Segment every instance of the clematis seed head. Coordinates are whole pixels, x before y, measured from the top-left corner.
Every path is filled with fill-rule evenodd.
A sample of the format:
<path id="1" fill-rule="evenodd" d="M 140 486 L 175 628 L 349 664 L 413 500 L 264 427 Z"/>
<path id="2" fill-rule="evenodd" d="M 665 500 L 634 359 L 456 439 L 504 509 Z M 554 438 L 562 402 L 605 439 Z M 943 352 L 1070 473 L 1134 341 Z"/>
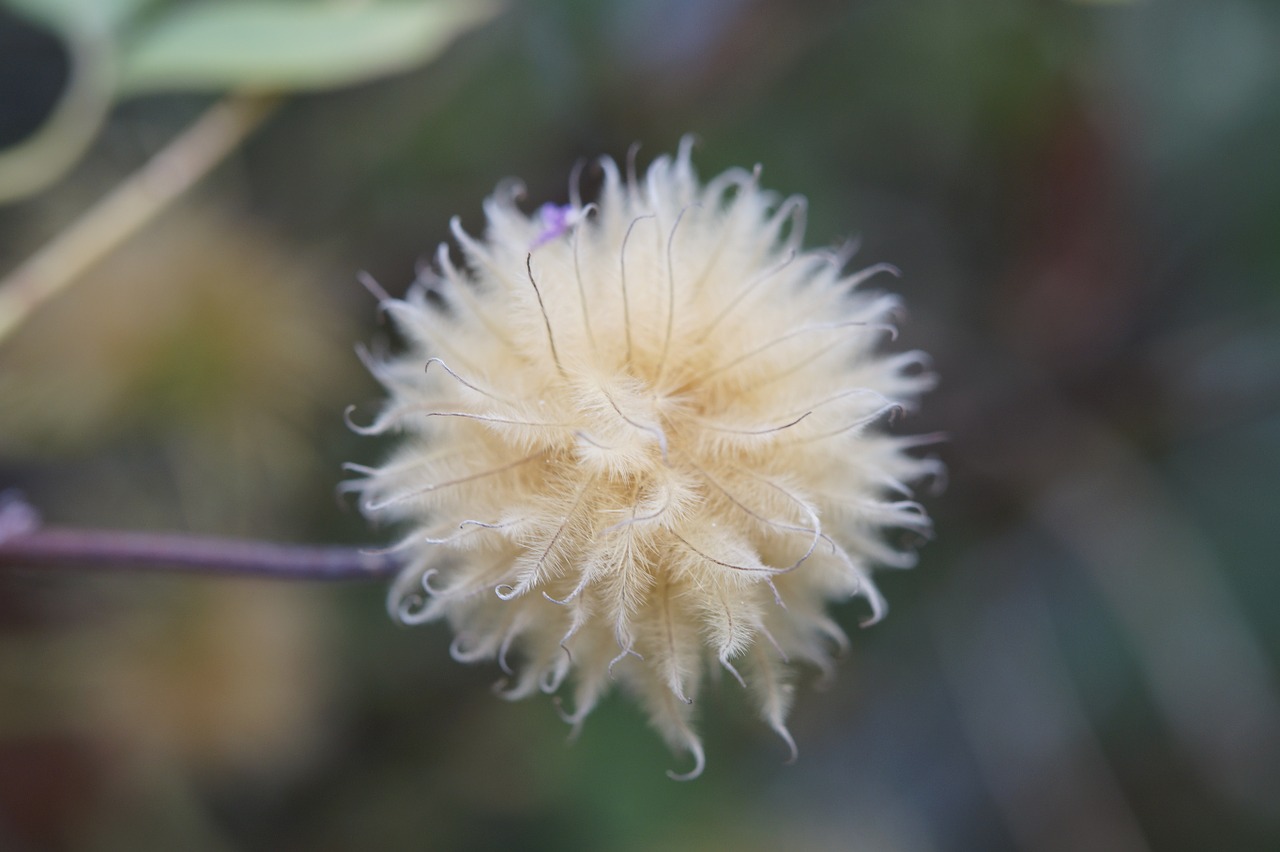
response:
<path id="1" fill-rule="evenodd" d="M 931 522 L 909 488 L 941 472 L 938 461 L 909 453 L 922 439 L 890 435 L 883 424 L 896 412 L 910 410 L 932 381 L 922 352 L 883 353 L 900 300 L 864 286 L 884 265 L 849 273 L 839 252 L 804 250 L 804 199 L 779 197 L 758 187 L 759 171 L 730 170 L 702 184 L 694 173 L 687 138 L 675 157 L 659 157 L 641 178 L 624 178 L 613 160 L 602 159 L 603 187 L 596 203 L 547 204 L 530 214 L 519 209 L 520 187 L 507 184 L 485 203 L 486 233 L 477 239 L 452 222 L 466 265 L 455 266 L 446 245 L 404 298 L 381 300 L 407 344 L 400 353 L 365 360 L 387 391 L 386 403 L 364 434 L 398 433 L 399 444 L 381 467 L 349 466 L 364 513 L 407 530 L 397 546 L 406 565 L 389 593 L 390 612 L 407 625 L 445 619 L 456 635 L 450 652 L 461 662 L 494 660 L 505 674 L 504 696 L 567 692 L 559 708 L 575 730 L 615 680 L 636 696 L 670 746 L 693 756 L 689 779 L 701 773 L 705 756 L 693 723 L 694 703 L 710 671 L 720 669 L 746 688 L 764 720 L 795 749 L 786 725 L 797 663 L 827 671 L 846 637 L 827 612 L 828 603 L 860 595 L 877 621 L 886 607 L 870 576 L 873 566 L 910 566 L 915 553 L 887 535 L 894 527 L 928 535 Z"/>

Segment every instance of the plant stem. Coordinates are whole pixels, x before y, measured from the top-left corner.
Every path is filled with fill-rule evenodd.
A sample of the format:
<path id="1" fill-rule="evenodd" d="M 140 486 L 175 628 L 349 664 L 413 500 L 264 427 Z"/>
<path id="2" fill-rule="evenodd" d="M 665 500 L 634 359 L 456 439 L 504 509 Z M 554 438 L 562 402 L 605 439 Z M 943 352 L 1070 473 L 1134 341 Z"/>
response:
<path id="1" fill-rule="evenodd" d="M 48 527 L 0 539 L 0 570 L 55 566 L 119 570 L 167 570 L 223 576 L 248 576 L 264 578 L 314 581 L 381 580 L 395 575 L 400 565 L 392 555 L 338 546 L 312 546 L 166 533 L 130 532 Z"/>
<path id="2" fill-rule="evenodd" d="M 60 178 L 77 163 L 97 135 L 109 113 L 115 89 L 115 80 L 110 39 L 95 26 L 78 31 L 69 30 L 63 34 L 71 62 L 71 76 L 63 95 L 50 115 L 32 136 L 0 152 L 0 204 L 24 199 L 40 191 Z"/>
<path id="3" fill-rule="evenodd" d="M 278 96 L 234 92 L 216 103 L 144 165 L 0 282 L 0 341 L 4 340 L 40 305 L 62 291 L 80 275 L 147 224 L 235 149 L 279 104 Z"/>

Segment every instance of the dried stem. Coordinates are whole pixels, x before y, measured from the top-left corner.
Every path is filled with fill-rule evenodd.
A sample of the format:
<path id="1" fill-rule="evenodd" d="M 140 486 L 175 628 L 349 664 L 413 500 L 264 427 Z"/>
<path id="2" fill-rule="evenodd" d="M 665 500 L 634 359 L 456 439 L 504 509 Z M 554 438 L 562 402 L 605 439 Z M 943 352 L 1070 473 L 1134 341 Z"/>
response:
<path id="1" fill-rule="evenodd" d="M 143 166 L 0 282 L 0 342 L 19 326 L 34 309 L 62 291 L 80 275 L 147 224 L 235 149 L 272 111 L 280 99 L 275 96 L 237 92 L 220 100 Z"/>
<path id="2" fill-rule="evenodd" d="M 223 576 L 248 576 L 275 579 L 319 581 L 378 580 L 392 577 L 400 567 L 393 555 L 337 546 L 309 546 L 190 535 L 46 527 L 0 539 L 0 570 L 58 566 L 79 568 L 121 570 L 167 570 Z"/>

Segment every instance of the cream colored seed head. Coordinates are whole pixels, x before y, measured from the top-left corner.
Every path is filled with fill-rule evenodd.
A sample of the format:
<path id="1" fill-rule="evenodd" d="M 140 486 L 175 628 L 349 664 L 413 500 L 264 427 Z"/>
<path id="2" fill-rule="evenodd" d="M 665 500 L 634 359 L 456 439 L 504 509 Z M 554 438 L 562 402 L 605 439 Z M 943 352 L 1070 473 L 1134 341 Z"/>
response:
<path id="1" fill-rule="evenodd" d="M 406 566 L 390 594 L 390 610 L 405 624 L 447 619 L 456 633 L 451 654 L 460 661 L 498 660 L 512 699 L 572 684 L 570 723 L 579 724 L 615 679 L 635 693 L 671 747 L 690 751 L 699 775 L 705 759 L 690 717 L 704 675 L 722 667 L 749 690 L 764 719 L 795 749 L 784 724 L 791 700 L 792 663 L 806 662 L 825 670 L 845 637 L 825 611 L 827 602 L 861 594 L 877 620 L 885 607 L 868 574 L 874 564 L 907 566 L 914 555 L 885 542 L 886 527 L 928 532 L 929 520 L 906 486 L 939 470 L 936 461 L 906 454 L 918 440 L 888 436 L 877 427 L 892 411 L 909 408 L 932 381 L 918 369 L 924 354 L 879 355 L 899 300 L 858 286 L 880 267 L 846 275 L 838 254 L 802 250 L 804 200 L 779 198 L 757 187 L 758 174 L 733 169 L 702 185 L 694 174 L 687 139 L 675 158 L 659 157 L 641 179 L 623 179 L 612 160 L 603 160 L 604 184 L 598 204 L 545 207 L 532 216 L 517 209 L 518 186 L 503 186 L 486 202 L 487 234 L 479 241 L 452 223 L 467 268 L 456 268 L 442 245 L 436 267 L 402 299 L 383 302 L 407 342 L 406 352 L 369 363 L 390 397 L 368 433 L 400 432 L 400 446 L 382 467 L 351 466 L 364 511 L 375 520 L 403 523 L 409 531 L 399 546 Z"/>

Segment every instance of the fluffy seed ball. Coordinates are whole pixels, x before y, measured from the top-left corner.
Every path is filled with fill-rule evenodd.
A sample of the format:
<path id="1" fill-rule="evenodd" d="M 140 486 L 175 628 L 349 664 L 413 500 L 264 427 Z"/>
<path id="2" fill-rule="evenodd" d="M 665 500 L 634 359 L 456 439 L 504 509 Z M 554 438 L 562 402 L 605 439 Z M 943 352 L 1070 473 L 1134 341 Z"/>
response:
<path id="1" fill-rule="evenodd" d="M 885 540 L 888 527 L 928 533 L 929 521 L 907 485 L 939 471 L 937 462 L 906 453 L 921 440 L 887 435 L 879 425 L 929 387 L 922 353 L 879 354 L 899 301 L 860 286 L 883 266 L 846 275 L 840 253 L 802 250 L 804 201 L 760 190 L 757 173 L 733 169 L 702 185 L 694 174 L 686 141 L 675 158 L 659 157 L 642 178 L 624 178 L 607 158 L 599 202 L 547 205 L 531 216 L 518 209 L 519 186 L 503 186 L 486 202 L 487 232 L 479 241 L 452 224 L 466 267 L 455 267 L 446 245 L 405 299 L 382 302 L 408 344 L 404 353 L 367 361 L 390 396 L 368 433 L 400 432 L 400 446 L 382 467 L 348 466 L 361 477 L 349 483 L 370 518 L 407 525 L 408 534 L 398 546 L 406 566 L 390 594 L 389 609 L 405 624 L 447 619 L 457 634 L 450 651 L 460 661 L 498 660 L 511 699 L 572 684 L 570 723 L 579 724 L 615 679 L 636 695 L 671 747 L 692 753 L 695 777 L 705 761 L 690 715 L 705 674 L 722 668 L 750 691 L 762 717 L 795 749 L 785 724 L 792 693 L 792 664 L 805 661 L 825 671 L 845 637 L 825 611 L 828 602 L 860 594 L 878 620 L 885 605 L 868 575 L 873 565 L 908 566 L 914 554 Z"/>

